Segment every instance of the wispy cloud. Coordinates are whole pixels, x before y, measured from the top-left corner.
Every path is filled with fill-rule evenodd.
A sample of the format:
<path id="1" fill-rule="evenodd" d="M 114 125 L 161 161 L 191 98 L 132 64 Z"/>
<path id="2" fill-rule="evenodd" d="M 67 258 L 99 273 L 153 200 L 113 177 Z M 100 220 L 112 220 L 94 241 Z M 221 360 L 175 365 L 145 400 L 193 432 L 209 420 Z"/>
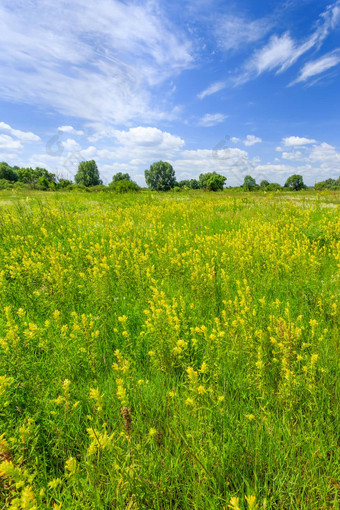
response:
<path id="1" fill-rule="evenodd" d="M 163 118 L 168 107 L 164 102 L 155 107 L 151 104 L 151 90 L 192 64 L 191 46 L 186 36 L 167 20 L 156 2 L 139 3 L 101 0 L 85 3 L 80 0 L 61 0 L 57 3 L 51 0 L 33 4 L 19 2 L 1 3 L 0 12 L 0 73 L 7 78 L 0 81 L 0 93 L 9 100 L 44 105 L 63 114 L 75 116 L 92 121 L 113 122 L 119 123 L 138 118 Z"/>
<path id="2" fill-rule="evenodd" d="M 227 116 L 221 113 L 217 113 L 213 114 L 206 114 L 200 119 L 199 124 L 200 126 L 207 127 L 215 126 L 216 125 L 223 122 L 227 117 Z"/>
<path id="3" fill-rule="evenodd" d="M 315 76 L 323 73 L 332 68 L 336 67 L 340 62 L 340 51 L 336 50 L 327 54 L 316 60 L 312 61 L 306 63 L 301 70 L 297 79 L 293 81 L 290 85 L 300 82 L 304 82 Z"/>
<path id="4" fill-rule="evenodd" d="M 243 71 L 234 78 L 234 85 L 239 85 L 257 77 L 263 73 L 275 70 L 277 74 L 285 71 L 298 61 L 298 59 L 312 49 L 319 49 L 321 45 L 330 32 L 339 22 L 340 1 L 339 0 L 330 6 L 320 15 L 319 20 L 315 29 L 310 36 L 303 41 L 295 41 L 288 31 L 281 35 L 273 34 L 266 45 L 259 49 L 255 50 L 252 56 L 246 63 Z M 301 79 L 296 80 L 301 82 Z"/>
<path id="5" fill-rule="evenodd" d="M 218 92 L 226 87 L 226 82 L 220 81 L 214 83 L 197 95 L 197 96 L 199 99 L 203 99 L 208 96 L 212 95 Z"/>
<path id="6" fill-rule="evenodd" d="M 228 14 L 218 18 L 217 22 L 216 35 L 220 46 L 225 50 L 232 50 L 243 49 L 248 45 L 258 41 L 264 37 L 268 33 L 271 28 L 272 24 L 268 19 L 262 19 L 252 20 L 236 15 Z"/>

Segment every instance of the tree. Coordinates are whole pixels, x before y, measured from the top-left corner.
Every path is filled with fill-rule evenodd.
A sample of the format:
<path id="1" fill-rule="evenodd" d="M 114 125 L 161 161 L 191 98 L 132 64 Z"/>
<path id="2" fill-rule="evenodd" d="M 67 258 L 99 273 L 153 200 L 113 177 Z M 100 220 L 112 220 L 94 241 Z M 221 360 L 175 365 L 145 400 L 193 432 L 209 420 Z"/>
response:
<path id="1" fill-rule="evenodd" d="M 0 165 L 0 179 L 4 179 L 8 181 L 12 181 L 15 182 L 18 180 L 18 176 L 15 170 L 11 167 L 5 162 L 1 162 Z"/>
<path id="2" fill-rule="evenodd" d="M 252 177 L 250 175 L 246 175 L 244 179 L 243 188 L 248 191 L 249 191 L 253 190 L 256 186 L 256 180 Z"/>
<path id="3" fill-rule="evenodd" d="M 298 191 L 305 188 L 306 186 L 304 185 L 303 178 L 301 175 L 294 174 L 288 178 L 285 184 L 285 187 L 293 190 Z"/>
<path id="4" fill-rule="evenodd" d="M 116 182 L 124 180 L 125 181 L 131 181 L 131 178 L 129 174 L 127 173 L 126 173 L 119 172 L 112 176 L 112 182 Z"/>
<path id="5" fill-rule="evenodd" d="M 265 188 L 270 184 L 269 181 L 265 180 L 262 180 L 260 184 L 260 188 L 263 189 Z"/>
<path id="6" fill-rule="evenodd" d="M 36 167 L 35 169 L 28 167 L 30 168 L 21 168 L 17 170 L 18 180 L 23 183 L 27 184 L 31 187 L 34 188 L 37 186 L 38 180 L 43 178 L 50 184 L 55 183 L 56 180 L 55 175 L 49 172 L 44 168 Z"/>
<path id="7" fill-rule="evenodd" d="M 174 187 L 176 184 L 175 172 L 171 164 L 163 161 L 159 161 L 154 163 L 150 166 L 149 170 L 145 170 L 145 180 L 149 188 L 153 190 L 163 191 L 167 191 Z"/>
<path id="8" fill-rule="evenodd" d="M 96 162 L 93 160 L 89 161 L 84 161 L 80 163 L 79 162 L 77 174 L 75 176 L 75 180 L 76 184 L 81 185 L 88 187 L 97 185 L 102 184 L 102 181 L 100 180 L 99 173 Z"/>
<path id="9" fill-rule="evenodd" d="M 217 173 L 215 171 L 213 172 L 202 174 L 200 174 L 199 179 L 202 188 L 206 189 L 210 191 L 222 191 L 225 183 L 227 179 L 226 177 L 222 175 Z"/>

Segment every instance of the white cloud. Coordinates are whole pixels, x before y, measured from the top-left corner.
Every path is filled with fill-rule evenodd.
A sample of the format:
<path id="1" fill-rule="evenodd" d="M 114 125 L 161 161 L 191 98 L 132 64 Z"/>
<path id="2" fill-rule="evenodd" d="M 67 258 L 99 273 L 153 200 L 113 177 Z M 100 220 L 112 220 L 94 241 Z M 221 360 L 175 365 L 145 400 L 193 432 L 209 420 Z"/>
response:
<path id="1" fill-rule="evenodd" d="M 199 99 L 203 99 L 208 96 L 212 95 L 218 92 L 226 87 L 226 82 L 220 81 L 214 83 L 197 95 L 197 96 Z"/>
<path id="2" fill-rule="evenodd" d="M 84 3 L 80 0 L 45 0 L 36 4 L 32 10 L 30 3 L 14 2 L 0 4 L 0 45 L 7 50 L 0 53 L 0 73 L 7 78 L 0 81 L 0 93 L 8 100 L 48 106 L 63 114 L 104 123 L 122 123 L 132 119 L 158 119 L 166 116 L 168 108 L 165 100 L 158 102 L 156 107 L 151 101 L 151 91 L 166 80 L 192 65 L 191 44 L 183 34 L 165 18 L 161 8 L 155 1 L 141 3 L 102 0 Z"/>
<path id="3" fill-rule="evenodd" d="M 157 148 L 157 150 L 171 151 L 176 151 L 183 147 L 185 143 L 184 140 L 167 132 L 162 131 L 154 127 L 140 127 L 131 128 L 127 131 L 121 130 L 123 131 L 115 130 L 114 135 L 121 145 L 128 148 L 131 153 L 131 148 L 134 150 L 150 150 L 150 148 Z"/>
<path id="4" fill-rule="evenodd" d="M 199 125 L 205 127 L 211 127 L 223 122 L 227 117 L 227 116 L 221 113 L 218 113 L 214 114 L 205 114 L 199 122 Z"/>
<path id="5" fill-rule="evenodd" d="M 81 146 L 74 140 L 69 138 L 65 141 L 61 142 L 61 143 L 63 147 L 66 151 L 70 151 L 72 152 L 81 150 Z"/>
<path id="6" fill-rule="evenodd" d="M 301 42 L 294 40 L 288 31 L 280 36 L 276 34 L 272 35 L 268 43 L 260 49 L 256 50 L 251 57 L 246 63 L 243 72 L 234 78 L 234 84 L 237 85 L 243 84 L 249 80 L 258 76 L 264 72 L 276 70 L 277 73 L 283 72 L 293 65 L 299 58 L 313 48 L 319 48 L 332 29 L 333 31 L 339 20 L 340 1 L 337 1 L 329 7 L 321 14 L 315 30 L 308 38 Z M 336 65 L 333 58 L 332 65 L 329 60 L 327 63 L 330 67 Z M 307 68 L 307 73 L 313 72 L 313 67 Z M 294 83 L 303 79 L 300 77 Z M 323 66 L 319 63 L 319 69 Z"/>
<path id="7" fill-rule="evenodd" d="M 28 142 L 32 142 L 39 141 L 40 137 L 31 132 L 26 132 L 15 129 L 14 129 L 9 125 L 3 122 L 0 122 L 0 131 L 6 131 L 16 138 L 22 141 Z"/>
<path id="8" fill-rule="evenodd" d="M 242 48 L 263 38 L 269 30 L 271 25 L 269 21 L 265 19 L 251 20 L 234 15 L 226 15 L 221 17 L 218 21 L 216 33 L 220 46 L 225 50 L 234 50 Z"/>
<path id="9" fill-rule="evenodd" d="M 302 146 L 310 144 L 316 143 L 316 140 L 303 137 L 294 136 L 290 136 L 282 139 L 284 146 L 289 147 Z M 282 150 L 278 146 L 277 150 Z"/>
<path id="10" fill-rule="evenodd" d="M 282 152 L 282 156 L 281 154 L 282 159 L 291 160 L 300 160 L 304 158 L 304 157 L 300 151 L 297 151 L 293 152 Z"/>
<path id="11" fill-rule="evenodd" d="M 177 158 L 173 160 L 173 163 L 176 173 L 178 179 L 194 178 L 198 178 L 199 174 L 214 171 L 223 174 L 228 178 L 227 185 L 236 185 L 241 183 L 245 175 L 251 171 L 254 167 L 253 161 L 249 160 L 247 152 L 236 148 L 224 148 L 219 150 L 200 149 L 196 150 L 185 150 L 180 153 Z"/>
<path id="12" fill-rule="evenodd" d="M 57 130 L 63 133 L 69 133 L 75 135 L 81 136 L 84 135 L 84 131 L 80 130 L 77 130 L 71 126 L 60 126 Z"/>
<path id="13" fill-rule="evenodd" d="M 291 85 L 295 83 L 307 81 L 307 80 L 328 70 L 336 66 L 340 63 L 340 51 L 335 51 L 330 53 L 329 53 L 316 60 L 312 61 L 306 63 L 301 70 L 297 79 L 291 83 Z"/>
<path id="14" fill-rule="evenodd" d="M 236 137 L 231 137 L 230 140 L 232 143 L 239 143 L 241 141 L 240 138 Z"/>
<path id="15" fill-rule="evenodd" d="M 18 150 L 22 149 L 23 147 L 20 141 L 15 140 L 11 137 L 7 135 L 3 134 L 0 134 L 0 149 L 5 151 Z"/>
<path id="16" fill-rule="evenodd" d="M 247 135 L 246 138 L 243 143 L 244 143 L 245 146 L 251 146 L 257 143 L 263 142 L 262 141 L 262 139 L 253 135 Z"/>

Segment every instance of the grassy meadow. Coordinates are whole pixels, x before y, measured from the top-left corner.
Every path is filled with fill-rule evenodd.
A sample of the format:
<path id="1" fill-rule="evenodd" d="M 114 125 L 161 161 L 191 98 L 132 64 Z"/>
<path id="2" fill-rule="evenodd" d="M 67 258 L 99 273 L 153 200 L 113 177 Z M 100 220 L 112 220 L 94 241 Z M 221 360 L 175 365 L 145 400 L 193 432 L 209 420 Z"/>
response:
<path id="1" fill-rule="evenodd" d="M 339 194 L 288 193 L 276 194 L 182 192 L 178 193 L 144 193 L 122 196 L 105 193 L 47 193 L 13 194 L 9 191 L 0 194 L 0 509 L 198 509 L 340 509 L 339 302 L 340 237 Z"/>

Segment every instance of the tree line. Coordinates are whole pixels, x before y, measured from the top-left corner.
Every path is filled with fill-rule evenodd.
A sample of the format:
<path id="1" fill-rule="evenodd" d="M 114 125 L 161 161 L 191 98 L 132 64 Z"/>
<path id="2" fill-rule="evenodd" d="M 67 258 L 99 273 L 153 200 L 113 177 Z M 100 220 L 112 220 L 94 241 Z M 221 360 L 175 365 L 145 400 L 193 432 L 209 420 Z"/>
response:
<path id="1" fill-rule="evenodd" d="M 94 190 L 110 190 L 120 193 L 132 191 L 136 192 L 142 189 L 131 178 L 128 173 L 119 172 L 114 175 L 111 182 L 107 187 L 103 185 L 96 162 L 92 160 L 79 163 L 78 168 L 74 181 L 58 177 L 44 168 L 38 167 L 34 168 L 21 168 L 17 166 L 12 167 L 5 162 L 0 163 L 0 189 L 25 188 L 43 190 L 71 190 L 75 189 Z M 167 162 L 159 161 L 152 164 L 149 169 L 145 170 L 145 180 L 149 189 L 159 191 L 167 191 L 172 190 L 177 191 L 189 189 L 194 190 L 202 189 L 210 191 L 223 191 L 228 178 L 216 172 L 201 173 L 198 179 L 176 180 L 175 172 L 171 164 Z M 255 191 L 260 190 L 265 191 L 290 190 L 299 191 L 307 188 L 301 175 L 290 175 L 283 187 L 279 184 L 263 180 L 258 184 L 254 178 L 249 175 L 245 176 L 243 185 L 235 187 L 245 191 Z M 340 177 L 336 180 L 330 178 L 315 184 L 314 189 L 319 191 L 326 190 L 340 190 Z"/>

